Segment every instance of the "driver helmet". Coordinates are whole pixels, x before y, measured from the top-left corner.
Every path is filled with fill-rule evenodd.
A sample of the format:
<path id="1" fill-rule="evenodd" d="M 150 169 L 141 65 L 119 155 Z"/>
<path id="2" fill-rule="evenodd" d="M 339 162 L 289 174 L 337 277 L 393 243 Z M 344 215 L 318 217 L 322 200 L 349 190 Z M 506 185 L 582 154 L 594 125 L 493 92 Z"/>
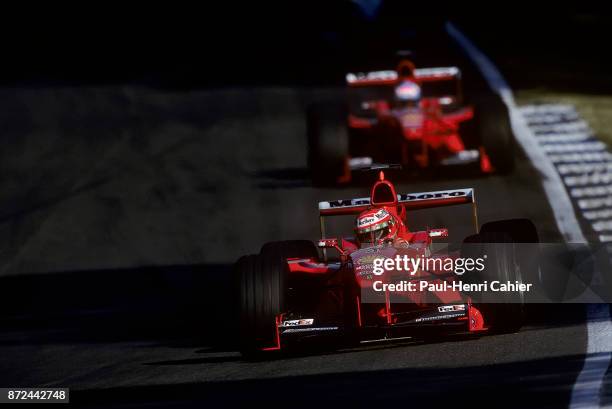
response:
<path id="1" fill-rule="evenodd" d="M 406 80 L 396 86 L 395 91 L 395 96 L 397 101 L 400 106 L 417 106 L 421 98 L 421 89 L 418 84 L 412 81 Z"/>
<path id="2" fill-rule="evenodd" d="M 375 245 L 394 240 L 398 232 L 398 224 L 394 216 L 382 207 L 381 209 L 371 209 L 364 211 L 357 217 L 355 230 L 359 244 L 363 247 Z"/>

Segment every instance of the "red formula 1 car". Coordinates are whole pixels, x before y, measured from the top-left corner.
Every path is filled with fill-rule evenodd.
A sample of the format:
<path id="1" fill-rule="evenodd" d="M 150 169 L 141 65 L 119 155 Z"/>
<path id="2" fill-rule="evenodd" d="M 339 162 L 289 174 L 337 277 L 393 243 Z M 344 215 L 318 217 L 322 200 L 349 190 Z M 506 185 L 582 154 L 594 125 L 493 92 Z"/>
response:
<path id="1" fill-rule="evenodd" d="M 456 67 L 416 68 L 411 61 L 403 59 L 395 70 L 347 74 L 348 104 L 326 103 L 314 105 L 309 108 L 307 122 L 309 146 L 309 164 L 315 184 L 332 184 L 346 182 L 351 179 L 351 171 L 375 163 L 400 163 L 406 168 L 422 169 L 441 166 L 464 165 L 479 168 L 483 173 L 511 171 L 513 164 L 513 139 L 506 108 L 499 98 L 473 96 L 474 104 L 464 105 L 460 70 Z"/>
<path id="2" fill-rule="evenodd" d="M 492 298 L 471 285 L 485 281 L 507 283 L 520 286 L 527 274 L 538 269 L 521 261 L 516 253 L 516 243 L 537 243 L 538 237 L 534 225 L 525 218 L 487 223 L 477 233 L 466 238 L 458 251 L 436 244 L 449 235 L 445 227 L 409 232 L 405 222 L 407 214 L 410 210 L 467 204 L 473 206 L 473 223 L 478 228 L 473 189 L 462 189 L 397 195 L 394 185 L 385 179 L 382 170 L 379 179 L 372 187 L 370 197 L 319 203 L 322 237 L 317 243 L 301 240 L 266 243 L 258 254 L 245 256 L 236 262 L 235 271 L 240 294 L 241 350 L 245 354 L 284 349 L 311 339 L 341 341 L 349 344 L 410 336 L 455 333 L 511 332 L 519 329 L 523 319 L 523 290 L 505 293 L 502 298 Z M 356 237 L 325 237 L 325 220 L 328 216 L 357 215 Z M 430 260 L 412 269 L 376 271 L 376 258 L 393 259 L 399 256 L 414 260 Z M 484 271 L 461 274 L 459 259 L 473 258 L 475 265 L 483 262 L 483 257 L 487 259 Z"/>

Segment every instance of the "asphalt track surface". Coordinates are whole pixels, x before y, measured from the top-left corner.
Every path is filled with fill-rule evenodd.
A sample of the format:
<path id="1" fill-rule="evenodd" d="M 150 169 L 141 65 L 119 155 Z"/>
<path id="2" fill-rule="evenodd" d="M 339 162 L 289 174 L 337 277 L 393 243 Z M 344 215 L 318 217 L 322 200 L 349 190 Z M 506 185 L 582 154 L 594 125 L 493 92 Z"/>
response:
<path id="1" fill-rule="evenodd" d="M 257 403 L 300 406 L 349 404 L 366 407 L 418 405 L 488 407 L 566 407 L 573 383 L 584 362 L 586 335 L 583 305 L 529 306 L 527 324 L 519 333 L 470 339 L 443 339 L 435 343 L 404 342 L 250 362 L 242 360 L 235 348 L 235 325 L 229 277 L 232 263 L 242 254 L 255 253 L 265 241 L 318 237 L 317 201 L 367 195 L 367 183 L 336 189 L 317 189 L 310 184 L 306 168 L 304 109 L 313 101 L 341 95 L 341 90 L 330 88 L 279 86 L 176 90 L 134 86 L 74 88 L 54 86 L 0 90 L 0 105 L 13 111 L 5 117 L 9 136 L 2 152 L 3 188 L 0 192 L 0 236 L 5 244 L 0 254 L 0 385 L 21 387 L 34 386 L 70 387 L 72 403 L 91 407 L 194 406 L 251 406 Z M 537 175 L 523 154 L 517 150 L 517 168 L 512 174 L 483 177 L 455 173 L 443 175 L 402 175 L 397 190 L 411 192 L 474 186 L 482 222 L 524 216 L 536 221 L 542 241 L 561 241 Z M 447 227 L 458 241 L 469 232 L 471 222 L 468 208 L 416 213 L 410 220 L 410 227 Z M 422 65 L 459 64 L 465 71 L 467 92 L 487 92 L 473 69 L 455 53 L 442 52 Z"/>

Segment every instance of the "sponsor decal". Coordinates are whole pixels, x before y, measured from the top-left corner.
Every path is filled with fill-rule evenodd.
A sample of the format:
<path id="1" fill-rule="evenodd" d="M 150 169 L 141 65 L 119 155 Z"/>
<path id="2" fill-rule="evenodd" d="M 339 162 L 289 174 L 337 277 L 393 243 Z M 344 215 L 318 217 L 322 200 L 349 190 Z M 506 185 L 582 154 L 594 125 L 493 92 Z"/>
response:
<path id="1" fill-rule="evenodd" d="M 362 277 L 369 280 L 372 279 L 372 273 L 374 268 L 373 263 L 374 260 L 380 256 L 377 254 L 371 254 L 362 257 L 358 259 L 354 262 L 355 264 L 355 272 L 357 276 Z"/>
<path id="2" fill-rule="evenodd" d="M 397 73 L 393 70 L 383 70 L 379 71 L 364 72 L 350 73 L 346 74 L 346 81 L 349 83 L 353 83 L 358 81 L 386 80 L 393 80 L 397 78 Z"/>
<path id="3" fill-rule="evenodd" d="M 318 241 L 318 247 L 334 247 L 338 245 L 338 240 L 334 238 L 335 239 L 322 239 Z"/>
<path id="4" fill-rule="evenodd" d="M 466 196 L 469 197 L 471 196 L 471 189 L 463 189 L 465 190 L 446 191 L 430 192 L 407 194 L 398 194 L 399 201 L 413 201 L 435 199 L 453 198 Z"/>
<path id="5" fill-rule="evenodd" d="M 402 125 L 407 128 L 416 128 L 421 126 L 424 119 L 424 117 L 421 112 L 417 112 L 411 111 L 413 112 L 404 112 L 400 113 L 400 120 Z"/>
<path id="6" fill-rule="evenodd" d="M 300 328 L 291 328 L 287 329 L 282 332 L 283 334 L 292 333 L 308 332 L 327 331 L 337 331 L 339 328 L 336 326 L 332 327 L 322 327 Z"/>
<path id="7" fill-rule="evenodd" d="M 358 227 L 363 227 L 363 226 L 372 224 L 377 221 L 377 218 L 372 216 L 368 217 L 362 217 L 362 218 L 358 220 Z"/>
<path id="8" fill-rule="evenodd" d="M 301 326 L 312 325 L 314 321 L 314 319 L 297 319 L 295 320 L 291 320 L 283 321 L 280 326 L 281 327 L 288 327 Z"/>
<path id="9" fill-rule="evenodd" d="M 359 72 L 346 74 L 346 82 L 350 84 L 360 81 L 393 80 L 398 78 L 396 70 L 379 70 L 381 71 Z M 430 68 L 415 68 L 414 73 L 415 77 L 440 77 L 457 76 L 460 72 L 459 68 L 455 67 L 432 67 Z"/>
<path id="10" fill-rule="evenodd" d="M 397 194 L 399 202 L 409 202 L 423 200 L 439 199 L 465 197 L 470 198 L 472 197 L 472 188 L 462 189 L 443 191 L 439 191 L 416 193 Z M 322 210 L 334 208 L 340 208 L 370 205 L 370 198 L 357 198 L 353 199 L 344 199 L 332 201 L 319 202 L 319 209 Z"/>
<path id="11" fill-rule="evenodd" d="M 456 305 L 451 305 L 439 306 L 438 309 L 439 312 L 443 312 L 460 311 L 465 311 L 466 308 L 464 304 L 460 304 Z"/>
<path id="12" fill-rule="evenodd" d="M 370 204 L 370 198 L 357 198 L 355 199 L 344 199 L 319 203 L 319 208 L 324 209 L 344 207 L 348 207 L 368 205 Z"/>
<path id="13" fill-rule="evenodd" d="M 355 261 L 355 264 L 360 265 L 370 265 L 374 263 L 374 260 L 380 257 L 378 254 L 370 254 L 360 258 Z"/>
<path id="14" fill-rule="evenodd" d="M 423 317 L 415 319 L 414 322 L 418 323 L 421 322 L 434 321 L 439 320 L 443 320 L 453 318 L 461 317 L 465 316 L 465 313 L 455 313 L 453 314 L 448 314 L 436 316 Z"/>
<path id="15" fill-rule="evenodd" d="M 440 67 L 420 68 L 416 68 L 414 72 L 416 77 L 431 76 L 436 77 L 457 76 L 460 72 L 459 67 L 450 66 L 452 67 Z"/>
<path id="16" fill-rule="evenodd" d="M 429 236 L 433 238 L 436 237 L 448 237 L 448 230 L 446 229 L 433 229 L 428 231 Z"/>

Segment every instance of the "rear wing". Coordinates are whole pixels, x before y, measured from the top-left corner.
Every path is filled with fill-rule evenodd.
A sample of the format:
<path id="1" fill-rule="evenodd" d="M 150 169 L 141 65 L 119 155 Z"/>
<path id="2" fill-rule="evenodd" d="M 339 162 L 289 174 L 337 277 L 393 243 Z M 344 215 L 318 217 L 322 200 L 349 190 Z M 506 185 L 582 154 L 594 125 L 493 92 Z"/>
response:
<path id="1" fill-rule="evenodd" d="M 363 86 L 386 85 L 396 84 L 398 77 L 398 73 L 394 70 L 377 71 L 352 73 L 346 74 L 346 81 L 348 85 L 354 87 Z M 431 68 L 417 68 L 413 71 L 414 75 L 414 79 L 418 82 L 427 82 L 448 80 L 457 78 L 461 79 L 461 72 L 458 67 L 435 67 Z"/>
<path id="2" fill-rule="evenodd" d="M 471 204 L 473 209 L 473 220 L 476 232 L 478 234 L 478 223 L 477 210 L 474 191 L 472 188 L 414 193 L 397 194 L 397 206 L 401 206 L 408 210 L 416 210 L 466 204 Z M 371 207 L 371 200 L 368 196 L 364 198 L 358 198 L 319 202 L 319 209 L 322 239 L 325 235 L 325 229 L 324 218 L 328 216 L 355 215 Z"/>
<path id="3" fill-rule="evenodd" d="M 403 206 L 408 210 L 413 210 L 463 204 L 475 203 L 473 188 L 451 190 L 401 194 L 397 194 L 398 206 Z M 321 216 L 344 215 L 358 214 L 363 211 L 369 208 L 371 204 L 371 199 L 367 197 L 365 198 L 359 198 L 319 202 L 319 211 Z"/>

